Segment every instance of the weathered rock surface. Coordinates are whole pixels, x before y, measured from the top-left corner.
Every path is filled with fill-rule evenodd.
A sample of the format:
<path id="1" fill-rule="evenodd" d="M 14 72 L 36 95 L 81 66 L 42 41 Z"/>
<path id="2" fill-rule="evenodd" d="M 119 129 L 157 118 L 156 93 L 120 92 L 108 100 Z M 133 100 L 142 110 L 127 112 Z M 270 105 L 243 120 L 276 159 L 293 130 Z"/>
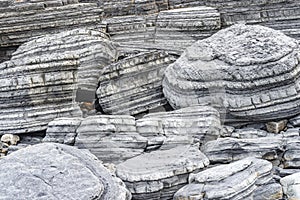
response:
<path id="1" fill-rule="evenodd" d="M 209 162 L 205 155 L 200 152 L 197 146 L 179 146 L 169 150 L 160 150 L 149 153 L 145 153 L 134 158 L 128 160 L 121 164 L 117 165 L 117 176 L 121 178 L 125 183 L 127 187 L 132 194 L 134 199 L 138 199 L 142 200 L 146 199 L 150 200 L 155 199 L 171 199 L 174 193 L 181 187 L 187 183 L 188 175 L 192 172 L 203 168 L 209 164 Z"/>
<path id="2" fill-rule="evenodd" d="M 283 188 L 284 194 L 286 194 L 288 198 L 288 199 L 292 200 L 296 199 L 294 200 L 300 199 L 300 173 L 296 173 L 285 177 L 281 179 L 280 178 L 280 182 Z"/>
<path id="3" fill-rule="evenodd" d="M 134 157 L 143 153 L 147 145 L 147 139 L 139 135 L 136 131 L 135 121 L 134 117 L 129 116 L 115 115 L 111 116 L 107 115 L 97 115 L 95 116 L 91 116 L 84 118 L 80 125 L 77 129 L 77 136 L 75 140 L 75 146 L 84 149 L 88 149 L 101 160 L 105 162 L 112 163 L 119 163 L 128 159 Z"/>
<path id="4" fill-rule="evenodd" d="M 180 58 L 166 69 L 163 84 L 163 91 L 170 104 L 175 108 L 186 107 L 190 105 L 205 102 L 211 102 L 218 105 L 222 108 L 226 108 L 227 114 L 240 120 L 268 121 L 290 117 L 300 112 L 299 83 L 300 79 L 298 73 L 300 67 L 299 60 L 299 46 L 297 41 L 284 35 L 280 32 L 261 26 L 251 26 L 239 24 L 220 31 L 209 38 L 197 42 L 188 48 Z"/>
<path id="5" fill-rule="evenodd" d="M 247 158 L 230 164 L 217 166 L 189 176 L 189 180 L 190 184 L 181 188 L 174 196 L 174 200 L 185 199 L 242 199 L 246 199 L 255 196 L 255 190 L 260 188 L 258 186 L 266 186 L 272 179 L 272 164 L 269 162 L 264 160 L 253 158 Z M 280 199 L 282 196 L 282 190 L 279 184 L 274 185 L 269 185 L 271 189 L 275 189 L 277 190 L 269 191 L 259 190 L 260 194 L 258 199 Z"/>
<path id="6" fill-rule="evenodd" d="M 142 53 L 122 60 L 106 67 L 99 75 L 99 83 L 97 91 L 98 102 L 104 112 L 111 114 L 127 114 L 132 115 L 147 111 L 148 110 L 156 108 L 167 103 L 167 102 L 162 92 L 162 82 L 164 71 L 168 65 L 176 60 L 176 57 L 161 51 L 156 51 L 152 52 Z"/>
<path id="7" fill-rule="evenodd" d="M 0 110 L 2 114 L 0 117 L 0 133 L 21 133 L 45 130 L 48 122 L 58 117 L 64 117 L 81 115 L 78 104 L 74 101 L 85 101 L 95 98 L 95 92 L 99 72 L 116 58 L 117 53 L 112 43 L 101 32 L 93 31 L 86 29 L 77 29 L 73 30 L 38 38 L 26 43 L 18 48 L 11 60 L 0 64 L 1 73 L 0 76 Z"/>
<path id="8" fill-rule="evenodd" d="M 136 121 L 137 130 L 140 135 L 146 137 L 148 140 L 148 149 L 160 147 L 164 149 L 169 149 L 179 145 L 185 144 L 198 143 L 203 143 L 206 141 L 213 140 L 220 136 L 222 129 L 219 114 L 217 110 L 212 107 L 208 106 L 196 106 L 180 109 L 175 111 L 167 112 L 161 112 L 149 114 L 140 119 Z"/>
<path id="9" fill-rule="evenodd" d="M 6 157 L 0 160 L 0 190 L 2 199 L 30 199 L 80 199 L 84 200 L 91 199 L 99 199 L 112 200 L 110 199 L 123 200 L 130 199 L 130 195 L 121 180 L 111 175 L 106 168 L 103 167 L 99 160 L 93 155 L 87 151 L 80 150 L 66 145 L 49 143 L 44 143 L 25 148 L 13 153 Z"/>
<path id="10" fill-rule="evenodd" d="M 287 141 L 285 152 L 283 156 L 283 167 L 286 168 L 300 168 L 300 140 L 298 136 L 296 139 L 291 139 Z"/>

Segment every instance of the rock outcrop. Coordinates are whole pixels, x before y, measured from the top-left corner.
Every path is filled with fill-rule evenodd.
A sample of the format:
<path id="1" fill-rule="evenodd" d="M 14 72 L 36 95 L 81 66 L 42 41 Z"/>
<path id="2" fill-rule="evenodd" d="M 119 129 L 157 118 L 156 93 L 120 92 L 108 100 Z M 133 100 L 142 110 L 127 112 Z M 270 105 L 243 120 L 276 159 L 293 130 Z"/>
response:
<path id="1" fill-rule="evenodd" d="M 98 199 L 109 200 L 113 199 L 118 200 L 128 200 L 132 197 L 125 187 L 124 183 L 119 179 L 110 174 L 108 170 L 102 166 L 99 160 L 93 155 L 87 151 L 80 150 L 66 145 L 49 143 L 44 143 L 25 148 L 13 153 L 6 157 L 0 160 L 0 186 L 1 198 L 6 199 L 16 198 L 19 199 L 78 199 L 87 200 Z"/>
<path id="2" fill-rule="evenodd" d="M 174 200 L 187 199 L 232 199 L 241 200 L 249 198 L 255 196 L 255 190 L 259 189 L 259 186 L 271 187 L 268 189 L 276 189 L 271 191 L 265 190 L 266 191 L 260 190 L 260 195 L 257 199 L 270 199 L 274 200 L 282 198 L 282 190 L 279 184 L 274 185 L 269 183 L 272 181 L 272 164 L 269 162 L 264 160 L 252 158 L 248 158 L 226 165 L 222 165 L 210 168 L 196 174 L 191 174 L 189 177 L 190 184 L 181 188 L 174 196 Z"/>
<path id="3" fill-rule="evenodd" d="M 154 149 L 159 147 L 165 149 L 169 149 L 179 145 L 185 144 L 198 143 L 205 143 L 206 141 L 213 140 L 219 137 L 221 133 L 222 129 L 221 125 L 220 118 L 218 111 L 212 107 L 208 106 L 200 106 L 196 106 L 180 109 L 175 111 L 167 112 L 161 112 L 149 114 L 140 119 L 136 121 L 137 130 L 140 135 L 146 137 L 148 140 L 148 149 Z"/>
<path id="4" fill-rule="evenodd" d="M 146 148 L 147 144 L 147 139 L 139 135 L 136 131 L 135 121 L 134 117 L 128 116 L 116 115 L 112 116 L 106 115 L 97 115 L 95 116 L 91 116 L 84 118 L 80 125 L 77 129 L 77 136 L 75 140 L 75 146 L 84 149 L 88 149 L 101 160 L 105 162 L 117 164 L 130 158 L 134 157 L 143 153 Z"/>
<path id="5" fill-rule="evenodd" d="M 73 30 L 38 38 L 22 45 L 18 49 L 13 55 L 11 60 L 0 64 L 1 73 L 0 76 L 0 110 L 3 115 L 0 116 L 0 134 L 11 133 L 20 133 L 40 131 L 46 129 L 48 122 L 58 117 L 76 116 L 81 115 L 78 104 L 74 101 L 86 101 L 94 99 L 98 76 L 103 67 L 114 61 L 117 57 L 117 53 L 111 41 L 109 41 L 105 35 L 100 32 L 84 29 Z"/>
<path id="6" fill-rule="evenodd" d="M 283 188 L 284 193 L 286 194 L 288 199 L 292 200 L 296 199 L 295 200 L 300 198 L 300 173 L 296 173 L 285 177 L 281 179 L 280 178 L 280 182 Z"/>
<path id="7" fill-rule="evenodd" d="M 299 83 L 300 79 L 298 73 L 300 67 L 299 60 L 299 46 L 297 41 L 284 35 L 280 32 L 261 26 L 251 26 L 238 24 L 220 31 L 209 38 L 197 42 L 188 48 L 178 60 L 166 69 L 163 84 L 163 91 L 170 104 L 175 108 L 185 107 L 207 101 L 226 109 L 228 116 L 227 121 L 236 118 L 236 121 L 248 120 L 249 121 L 268 121 L 287 118 L 300 113 Z"/>
<path id="8" fill-rule="evenodd" d="M 98 102 L 104 112 L 110 114 L 127 114 L 132 115 L 141 113 L 158 107 L 166 104 L 167 102 L 162 92 L 162 81 L 165 69 L 170 64 L 176 60 L 176 57 L 168 54 L 162 51 L 151 51 L 146 53 L 141 53 L 131 57 L 126 58 L 104 68 L 99 75 L 99 83 L 97 91 Z"/>
<path id="9" fill-rule="evenodd" d="M 146 199 L 149 200 L 160 199 L 162 200 L 171 199 L 175 192 L 181 187 L 187 183 L 188 176 L 191 172 L 199 170 L 203 168 L 209 164 L 209 162 L 205 155 L 200 152 L 197 146 L 179 146 L 169 150 L 160 150 L 149 153 L 146 153 L 126 161 L 118 165 L 116 170 L 117 176 L 121 178 L 125 183 L 130 192 L 132 193 L 133 199 L 142 200 Z"/>

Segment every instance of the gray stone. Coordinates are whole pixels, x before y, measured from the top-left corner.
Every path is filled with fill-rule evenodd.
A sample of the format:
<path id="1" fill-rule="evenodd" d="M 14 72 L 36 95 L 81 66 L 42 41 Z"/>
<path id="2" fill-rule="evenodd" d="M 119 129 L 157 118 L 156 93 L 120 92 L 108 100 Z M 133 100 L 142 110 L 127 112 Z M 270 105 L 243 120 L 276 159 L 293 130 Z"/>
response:
<path id="1" fill-rule="evenodd" d="M 282 121 L 270 122 L 266 123 L 266 127 L 268 132 L 274 133 L 278 133 L 286 129 L 287 127 L 286 128 L 288 120 L 280 120 Z"/>
<path id="2" fill-rule="evenodd" d="M 300 168 L 300 140 L 299 135 L 298 137 L 289 139 L 287 140 L 285 150 L 283 157 L 282 163 L 284 168 Z"/>
<path id="3" fill-rule="evenodd" d="M 50 143 L 43 143 L 19 150 L 0 160 L 0 190 L 2 199 L 30 199 L 45 199 L 49 200 L 60 199 L 64 200 L 73 199 L 80 199 L 85 200 L 98 199 L 109 200 L 113 199 L 120 200 L 126 200 L 131 198 L 130 194 L 126 189 L 124 183 L 119 179 L 110 174 L 107 169 L 103 167 L 100 161 L 93 155 L 87 151 L 80 150 L 66 145 Z"/>
<path id="4" fill-rule="evenodd" d="M 133 194 L 133 199 L 148 200 L 160 199 L 162 200 L 171 199 L 175 192 L 181 187 L 187 183 L 187 178 L 190 173 L 201 169 L 208 165 L 209 162 L 205 155 L 200 152 L 197 146 L 179 146 L 175 148 L 167 150 L 160 150 L 149 153 L 145 153 L 139 156 L 130 159 L 121 164 L 117 165 L 117 176 L 121 178 L 125 183 L 129 190 Z"/>
<path id="5" fill-rule="evenodd" d="M 296 173 L 285 177 L 280 180 L 281 186 L 282 184 L 284 194 L 286 194 L 288 198 L 288 199 L 292 200 L 296 200 L 300 198 L 300 173 Z"/>
<path id="6" fill-rule="evenodd" d="M 174 200 L 185 199 L 242 199 L 246 199 L 254 195 L 257 186 L 263 186 L 269 183 L 272 179 L 272 164 L 269 162 L 264 160 L 253 158 L 248 158 L 238 161 L 225 165 L 220 165 L 200 172 L 189 176 L 189 184 L 181 188 L 174 196 Z M 265 194 L 274 195 L 267 191 L 259 190 L 263 195 L 258 198 L 261 199 L 276 199 L 269 196 L 267 198 L 263 198 Z M 277 188 L 276 192 L 281 192 L 281 187 Z M 282 196 L 282 194 L 279 193 L 278 196 Z"/>
<path id="7" fill-rule="evenodd" d="M 177 61 L 172 64 L 166 69 L 163 84 L 163 91 L 170 104 L 175 108 L 186 107 L 195 104 L 206 102 L 210 102 L 217 105 L 225 110 L 228 116 L 225 120 L 236 118 L 236 121 L 248 120 L 249 121 L 270 121 L 284 118 L 288 118 L 300 112 L 299 83 L 300 79 L 295 75 L 300 68 L 298 55 L 299 51 L 299 46 L 297 41 L 288 37 L 282 33 L 265 27 L 254 25 L 252 26 L 239 24 L 223 30 L 206 39 L 197 42 L 188 48 Z"/>

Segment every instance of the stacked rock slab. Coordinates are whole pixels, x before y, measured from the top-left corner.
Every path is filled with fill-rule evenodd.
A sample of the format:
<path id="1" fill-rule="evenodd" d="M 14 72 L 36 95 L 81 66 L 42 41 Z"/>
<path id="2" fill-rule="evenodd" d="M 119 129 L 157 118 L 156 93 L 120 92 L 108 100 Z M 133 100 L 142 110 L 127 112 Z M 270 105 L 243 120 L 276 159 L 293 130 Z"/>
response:
<path id="1" fill-rule="evenodd" d="M 187 183 L 188 176 L 191 172 L 199 170 L 203 168 L 209 164 L 209 162 L 205 155 L 200 152 L 197 146 L 179 146 L 169 150 L 160 150 L 149 153 L 146 153 L 126 161 L 118 165 L 116 170 L 117 176 L 123 180 L 131 193 L 132 193 L 133 199 L 148 200 L 160 199 L 162 200 L 171 199 L 176 191 L 181 187 Z"/>
<path id="2" fill-rule="evenodd" d="M 162 82 L 164 71 L 169 64 L 175 61 L 176 57 L 168 54 L 162 51 L 150 51 L 152 52 L 141 53 L 131 57 L 126 58 L 106 67 L 99 76 L 99 83 L 97 91 L 98 102 L 104 112 L 110 114 L 125 114 L 134 115 L 166 104 L 167 102 L 162 93 Z"/>
<path id="3" fill-rule="evenodd" d="M 181 109 L 175 111 L 167 112 L 162 112 L 149 114 L 145 116 L 141 119 L 136 121 L 137 130 L 140 135 L 146 137 L 148 140 L 148 144 L 147 148 L 150 149 L 154 148 L 169 149 L 179 145 L 195 143 L 203 143 L 210 140 L 216 139 L 220 134 L 222 128 L 221 125 L 218 111 L 212 107 L 208 106 L 194 106 L 190 107 Z"/>
<path id="4" fill-rule="evenodd" d="M 84 118 L 80 125 L 77 129 L 77 136 L 75 140 L 75 146 L 82 149 L 88 149 L 101 160 L 104 162 L 116 164 L 138 155 L 142 154 L 147 145 L 147 139 L 141 136 L 136 132 L 135 121 L 134 117 L 129 116 L 115 115 L 111 116 L 107 115 L 95 115 Z"/>
<path id="5" fill-rule="evenodd" d="M 73 30 L 38 38 L 22 45 L 18 49 L 13 55 L 11 60 L 0 64 L 1 73 L 0 78 L 0 111 L 2 114 L 0 117 L 0 133 L 21 133 L 45 130 L 48 122 L 58 117 L 72 116 L 81 114 L 78 106 L 75 101 L 77 97 L 76 93 L 81 90 L 93 93 L 86 100 L 93 100 L 95 96 L 94 92 L 96 88 L 99 71 L 106 65 L 111 63 L 116 58 L 116 51 L 110 41 L 106 39 L 102 33 L 85 29 L 76 29 Z"/>
<path id="6" fill-rule="evenodd" d="M 188 48 L 182 56 L 174 63 L 169 66 L 165 72 L 165 77 L 163 83 L 164 93 L 170 104 L 175 108 L 186 107 L 190 105 L 205 102 L 210 102 L 225 108 L 229 116 L 227 119 L 237 118 L 239 120 L 263 121 L 290 117 L 300 112 L 300 89 L 299 84 L 300 80 L 298 73 L 300 68 L 299 59 L 299 46 L 297 41 L 284 35 L 283 33 L 265 27 L 254 25 L 254 26 L 238 24 L 220 31 L 209 38 L 197 42 Z"/>
<path id="7" fill-rule="evenodd" d="M 283 156 L 283 167 L 286 168 L 299 168 L 300 166 L 300 154 L 299 156 L 300 150 L 300 145 L 299 147 L 300 141 L 298 136 L 296 139 L 291 139 L 287 141 L 285 152 Z"/>
<path id="8" fill-rule="evenodd" d="M 6 199 L 16 198 L 21 199 L 61 199 L 65 200 L 70 199 L 95 200 L 109 200 L 113 199 L 118 200 L 127 200 L 131 199 L 131 195 L 127 190 L 121 180 L 111 175 L 107 169 L 103 167 L 100 161 L 93 155 L 87 151 L 80 150 L 66 145 L 50 143 L 43 143 L 19 150 L 0 160 L 0 166 L 1 170 L 0 175 L 0 186 L 1 198 Z"/>
<path id="9" fill-rule="evenodd" d="M 281 199 L 282 195 L 282 190 L 279 184 L 269 184 L 272 179 L 272 164 L 269 162 L 264 160 L 252 158 L 248 158 L 226 165 L 222 165 L 211 168 L 195 174 L 191 174 L 189 178 L 190 183 L 179 190 L 174 196 L 174 200 L 187 199 L 193 199 L 197 200 L 204 199 L 234 199 L 238 200 L 251 199 L 255 196 L 255 190 L 260 189 L 259 186 L 269 187 L 269 189 L 277 189 L 272 191 L 265 190 L 258 199 L 273 199 L 271 200 Z"/>
<path id="10" fill-rule="evenodd" d="M 280 179 L 280 182 L 283 188 L 284 193 L 286 194 L 288 199 L 295 200 L 300 198 L 300 181 L 299 183 L 300 177 L 300 173 L 297 173 L 290 175 Z"/>

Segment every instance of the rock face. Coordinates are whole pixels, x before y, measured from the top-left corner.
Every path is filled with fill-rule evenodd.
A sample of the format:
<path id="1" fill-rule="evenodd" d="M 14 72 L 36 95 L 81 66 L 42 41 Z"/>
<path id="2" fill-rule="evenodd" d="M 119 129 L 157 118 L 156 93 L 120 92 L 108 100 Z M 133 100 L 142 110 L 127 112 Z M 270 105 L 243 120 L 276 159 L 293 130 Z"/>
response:
<path id="1" fill-rule="evenodd" d="M 142 200 L 146 199 L 150 200 L 159 199 L 163 200 L 172 198 L 173 194 L 181 187 L 186 184 L 189 173 L 203 168 L 209 164 L 209 162 L 205 155 L 200 152 L 196 146 L 179 146 L 169 150 L 160 150 L 153 152 L 144 154 L 128 160 L 121 164 L 117 165 L 117 176 L 121 178 L 125 183 L 127 187 L 133 195 L 133 199 L 138 199 Z"/>
<path id="2" fill-rule="evenodd" d="M 169 149 L 174 147 L 178 145 L 195 143 L 200 142 L 201 144 L 207 141 L 215 139 L 220 135 L 222 129 L 219 114 L 217 110 L 212 107 L 208 106 L 200 106 L 195 106 L 181 109 L 174 111 L 162 113 L 162 112 L 149 114 L 140 119 L 136 121 L 137 130 L 140 135 L 146 137 L 148 140 L 148 144 L 147 149 L 156 148 L 160 147 L 164 149 Z"/>
<path id="3" fill-rule="evenodd" d="M 156 108 L 167 103 L 162 92 L 162 82 L 164 71 L 168 65 L 176 60 L 177 58 L 161 51 L 150 52 L 142 53 L 122 60 L 106 67 L 100 74 L 99 83 L 97 91 L 98 102 L 104 112 L 110 114 L 127 114 L 132 115 L 147 111 L 148 110 Z"/>
<path id="4" fill-rule="evenodd" d="M 300 154 L 300 148 L 299 143 L 300 145 L 300 139 L 298 138 L 296 139 L 291 139 L 287 141 L 285 152 L 283 156 L 283 164 L 284 168 L 299 168 L 300 166 L 300 157 L 299 152 Z"/>
<path id="5" fill-rule="evenodd" d="M 296 199 L 295 200 L 300 198 L 300 181 L 299 183 L 300 177 L 300 173 L 296 173 L 285 177 L 281 179 L 280 178 L 280 182 L 283 188 L 284 193 L 287 195 L 288 199 L 292 200 Z"/>
<path id="6" fill-rule="evenodd" d="M 20 46 L 13 56 L 11 60 L 0 64 L 1 73 L 0 76 L 0 110 L 3 114 L 0 118 L 0 133 L 21 133 L 45 130 L 48 122 L 58 117 L 81 115 L 79 108 L 75 101 L 84 101 L 94 99 L 96 94 L 94 94 L 97 84 L 98 74 L 104 66 L 111 63 L 115 58 L 117 53 L 112 43 L 102 33 L 85 29 L 77 29 L 35 39 Z"/>
<path id="7" fill-rule="evenodd" d="M 59 144 L 45 143 L 25 148 L 13 153 L 6 157 L 0 160 L 0 167 L 1 171 L 0 176 L 0 184 L 1 198 L 6 199 L 16 198 L 21 199 L 75 199 L 90 200 L 95 199 L 112 200 L 110 199 L 122 200 L 126 200 L 131 198 L 130 194 L 125 188 L 124 184 L 118 179 L 112 176 L 101 164 L 91 153 L 68 146 Z"/>
<path id="8" fill-rule="evenodd" d="M 84 118 L 77 130 L 77 136 L 75 140 L 75 146 L 78 146 L 80 148 L 88 149 L 101 160 L 105 162 L 114 163 L 119 163 L 135 156 L 142 154 L 147 145 L 147 139 L 141 136 L 136 132 L 135 119 L 130 116 L 114 115 L 116 116 L 102 115 L 97 115 Z"/>
<path id="9" fill-rule="evenodd" d="M 226 165 L 222 165 L 211 168 L 195 174 L 191 174 L 189 178 L 190 184 L 180 189 L 174 196 L 174 200 L 187 199 L 238 199 L 246 199 L 254 196 L 255 191 L 258 186 L 267 185 L 272 179 L 272 164 L 269 162 L 264 160 L 252 158 L 248 158 Z M 271 191 L 265 191 L 265 194 L 262 192 L 258 199 L 280 199 L 282 196 L 282 190 L 279 184 L 275 184 L 280 187 L 273 186 L 269 187 L 276 190 Z"/>
<path id="10" fill-rule="evenodd" d="M 299 82 L 300 80 L 297 74 L 300 67 L 299 60 L 299 46 L 297 41 L 284 35 L 280 32 L 261 26 L 251 26 L 238 24 L 220 31 L 209 38 L 197 42 L 188 48 L 178 60 L 166 69 L 163 84 L 163 91 L 170 104 L 175 108 L 186 107 L 190 105 L 208 101 L 218 105 L 226 109 L 230 119 L 231 117 L 238 118 L 235 120 L 251 120 L 260 121 L 287 118 L 300 113 Z"/>

